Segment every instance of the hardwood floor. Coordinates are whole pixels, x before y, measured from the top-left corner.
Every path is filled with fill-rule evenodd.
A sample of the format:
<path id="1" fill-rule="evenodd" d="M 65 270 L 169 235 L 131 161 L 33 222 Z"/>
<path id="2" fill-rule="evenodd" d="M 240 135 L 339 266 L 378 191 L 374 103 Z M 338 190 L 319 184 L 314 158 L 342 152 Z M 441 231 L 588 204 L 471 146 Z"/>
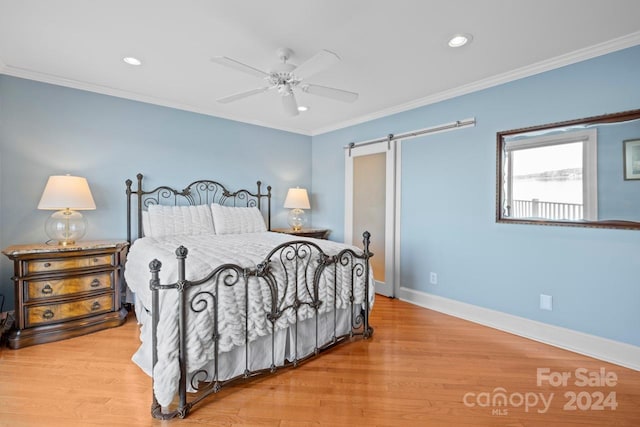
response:
<path id="1" fill-rule="evenodd" d="M 371 318 L 375 331 L 372 339 L 343 345 L 300 367 L 223 391 L 198 407 L 184 420 L 160 421 L 152 419 L 150 413 L 151 381 L 130 359 L 138 344 L 138 332 L 134 317 L 130 317 L 124 326 L 68 340 L 14 350 L 0 349 L 0 426 L 156 426 L 160 425 L 293 426 L 546 426 L 640 426 L 640 372 L 609 364 L 395 300 L 378 297 Z M 582 384 L 585 375 L 601 376 L 601 369 L 608 382 L 591 386 Z M 507 396 L 506 406 L 492 401 L 502 391 Z M 571 374 L 565 385 L 554 383 L 563 373 Z M 539 386 L 537 370 L 546 368 L 545 374 Z"/>

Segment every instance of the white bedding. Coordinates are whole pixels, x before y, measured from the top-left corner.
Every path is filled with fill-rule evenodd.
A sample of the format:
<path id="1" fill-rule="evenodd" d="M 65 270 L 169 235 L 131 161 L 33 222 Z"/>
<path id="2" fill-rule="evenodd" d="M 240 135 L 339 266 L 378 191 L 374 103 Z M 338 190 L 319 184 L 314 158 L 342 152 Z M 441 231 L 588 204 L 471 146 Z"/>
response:
<path id="1" fill-rule="evenodd" d="M 275 246 L 283 242 L 302 239 L 286 234 L 264 232 L 224 235 L 209 234 L 154 237 L 146 237 L 136 240 L 129 251 L 125 271 L 127 286 L 136 293 L 138 318 L 142 325 L 141 336 L 142 344 L 133 359 L 147 373 L 151 372 L 150 323 L 146 322 L 140 305 L 150 312 L 151 304 L 149 263 L 153 258 L 161 261 L 160 281 L 163 285 L 177 281 L 176 248 L 182 245 L 190 250 L 186 260 L 187 280 L 195 280 L 204 277 L 217 266 L 230 263 L 246 268 L 255 268 Z M 177 291 L 160 291 L 160 321 L 158 327 L 158 362 L 154 368 L 154 390 L 159 403 L 164 406 L 170 403 L 176 391 L 179 372 L 177 353 Z M 218 343 L 220 354 L 219 366 L 225 356 L 237 365 L 237 353 L 244 354 L 244 312 L 245 290 L 244 285 L 229 286 L 219 285 Z M 213 341 L 209 336 L 213 328 L 213 318 L 210 310 L 198 314 L 190 312 L 187 319 L 188 337 L 187 373 L 191 374 L 209 366 L 215 355 Z M 264 281 L 251 276 L 249 291 L 249 340 L 251 352 L 260 352 L 259 347 L 270 348 L 271 325 L 266 316 L 270 309 L 270 293 Z M 327 285 L 333 283 L 333 267 L 325 269 L 320 282 L 320 320 L 322 324 L 333 323 L 333 316 L 330 312 L 334 306 L 339 310 L 340 330 L 348 326 L 348 314 L 351 272 L 345 270 L 335 298 Z M 292 353 L 289 326 L 295 323 L 294 310 L 288 310 L 276 323 L 276 339 L 279 347 L 276 352 L 276 363 L 282 363 L 287 349 Z M 307 239 L 319 245 L 327 255 L 334 255 L 349 246 L 324 240 Z M 304 305 L 298 311 L 299 329 L 307 327 L 305 321 L 314 315 L 314 310 Z M 364 286 L 361 280 L 354 293 L 355 303 L 364 303 Z M 236 375 L 239 368 L 222 367 L 219 380 Z M 295 299 L 291 288 L 278 290 L 288 304 Z M 277 262 L 272 264 L 274 274 L 281 287 L 283 276 Z M 251 366 L 253 370 L 271 365 L 271 351 L 262 363 L 266 366 Z M 373 300 L 373 278 L 371 273 L 369 298 Z M 214 291 L 214 284 L 208 283 L 204 285 L 208 291 Z M 302 347 L 310 352 L 313 346 L 303 342 Z M 187 293 L 187 301 L 193 295 L 193 291 Z M 332 327 L 320 328 L 333 332 Z M 299 280 L 303 271 L 298 270 Z M 304 293 L 299 298 L 306 300 Z M 359 249 L 352 247 L 359 254 Z"/>

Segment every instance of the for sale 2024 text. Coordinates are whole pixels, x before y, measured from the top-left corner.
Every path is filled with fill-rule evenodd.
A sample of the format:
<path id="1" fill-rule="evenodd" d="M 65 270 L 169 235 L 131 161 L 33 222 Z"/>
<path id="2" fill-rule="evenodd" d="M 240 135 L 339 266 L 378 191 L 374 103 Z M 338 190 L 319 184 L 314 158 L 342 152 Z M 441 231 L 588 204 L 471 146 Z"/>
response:
<path id="1" fill-rule="evenodd" d="M 573 371 L 553 371 L 549 368 L 537 368 L 537 386 L 542 386 L 548 384 L 553 387 L 566 387 L 571 385 L 582 388 L 614 388 L 617 384 L 618 378 L 616 373 L 612 371 L 608 371 L 604 368 L 595 371 L 584 368 L 578 368 Z M 574 391 L 573 390 L 564 392 L 565 402 L 563 410 L 575 411 L 616 409 L 618 405 L 615 391 L 604 392 L 599 390 L 592 391 L 588 390 Z"/>

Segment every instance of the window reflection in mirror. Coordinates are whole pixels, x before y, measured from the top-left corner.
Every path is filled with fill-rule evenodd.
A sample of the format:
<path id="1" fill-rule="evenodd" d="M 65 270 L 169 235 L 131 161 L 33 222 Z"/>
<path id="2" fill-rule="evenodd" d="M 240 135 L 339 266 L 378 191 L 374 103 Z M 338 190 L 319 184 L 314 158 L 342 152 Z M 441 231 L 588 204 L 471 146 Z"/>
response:
<path id="1" fill-rule="evenodd" d="M 496 222 L 505 222 L 556 225 L 574 225 L 600 227 L 640 229 L 640 179 L 626 179 L 623 155 L 623 140 L 640 140 L 640 110 L 624 112 L 501 132 L 497 133 L 497 179 Z"/>
<path id="2" fill-rule="evenodd" d="M 506 187 L 503 210 L 505 217 L 556 220 L 597 220 L 597 171 L 594 158 L 597 154 L 597 132 L 593 130 L 556 133 L 546 136 L 528 135 L 506 138 L 504 143 L 507 171 L 505 175 Z"/>

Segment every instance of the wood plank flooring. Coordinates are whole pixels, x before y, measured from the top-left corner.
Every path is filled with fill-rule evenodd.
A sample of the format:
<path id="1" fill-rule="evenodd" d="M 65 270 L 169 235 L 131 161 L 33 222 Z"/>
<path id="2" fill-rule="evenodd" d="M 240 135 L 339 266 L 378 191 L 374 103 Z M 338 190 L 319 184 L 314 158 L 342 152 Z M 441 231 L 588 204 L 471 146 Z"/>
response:
<path id="1" fill-rule="evenodd" d="M 640 372 L 596 360 L 402 302 L 378 296 L 371 318 L 375 331 L 372 339 L 347 343 L 297 368 L 223 391 L 198 407 L 184 420 L 158 421 L 150 416 L 151 381 L 130 359 L 138 344 L 138 329 L 133 316 L 121 327 L 59 342 L 13 350 L 0 349 L 0 426 L 204 426 L 421 426 L 640 426 Z M 609 382 L 582 386 L 582 376 L 601 376 L 601 368 Z M 565 385 L 553 382 L 561 378 L 563 372 L 571 374 Z M 538 386 L 538 369 L 547 369 L 546 375 Z M 500 391 L 508 398 L 500 407 Z"/>

